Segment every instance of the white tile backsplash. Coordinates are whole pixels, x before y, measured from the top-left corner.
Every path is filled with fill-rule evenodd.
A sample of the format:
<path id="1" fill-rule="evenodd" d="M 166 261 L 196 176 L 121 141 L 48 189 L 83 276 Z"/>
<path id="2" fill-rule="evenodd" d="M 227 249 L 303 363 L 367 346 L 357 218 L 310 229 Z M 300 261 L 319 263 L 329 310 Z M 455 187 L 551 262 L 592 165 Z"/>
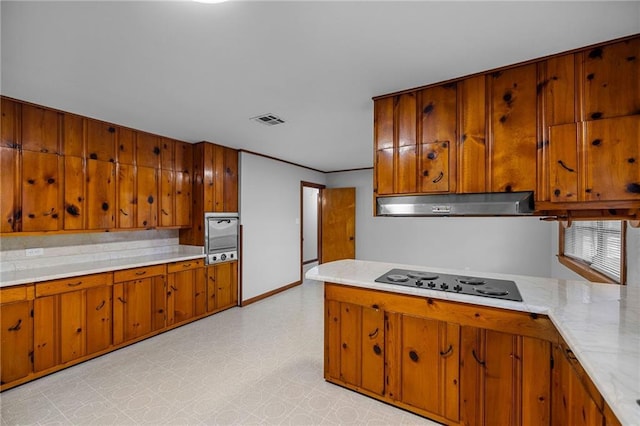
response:
<path id="1" fill-rule="evenodd" d="M 87 263 L 105 260 L 111 260 L 150 255 L 175 251 L 179 244 L 178 230 L 163 230 L 161 231 L 140 231 L 109 233 L 59 235 L 27 237 L 13 237 L 3 238 L 0 247 L 0 272 L 17 271 L 41 268 L 51 266 L 58 266 L 64 264 Z M 27 257 L 25 252 L 26 248 L 43 248 L 43 255 Z"/>

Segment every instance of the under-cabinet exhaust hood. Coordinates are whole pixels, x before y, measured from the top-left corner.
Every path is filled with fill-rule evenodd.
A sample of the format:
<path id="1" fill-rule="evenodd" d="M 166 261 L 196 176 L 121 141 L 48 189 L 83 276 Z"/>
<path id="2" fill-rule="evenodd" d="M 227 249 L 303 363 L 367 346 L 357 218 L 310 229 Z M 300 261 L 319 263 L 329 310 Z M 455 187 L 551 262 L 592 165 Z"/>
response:
<path id="1" fill-rule="evenodd" d="M 531 215 L 534 210 L 533 192 L 489 193 L 459 194 L 450 194 L 407 196 L 377 197 L 377 216 L 504 216 Z"/>

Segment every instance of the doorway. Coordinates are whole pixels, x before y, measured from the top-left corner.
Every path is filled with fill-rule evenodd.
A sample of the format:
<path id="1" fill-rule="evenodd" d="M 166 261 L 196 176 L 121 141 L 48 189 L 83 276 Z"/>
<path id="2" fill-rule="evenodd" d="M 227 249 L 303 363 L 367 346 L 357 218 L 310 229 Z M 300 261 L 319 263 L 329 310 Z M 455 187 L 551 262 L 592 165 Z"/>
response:
<path id="1" fill-rule="evenodd" d="M 321 214 L 320 191 L 326 187 L 323 185 L 303 181 L 301 184 L 301 246 L 302 266 L 312 263 L 317 262 L 319 258 L 321 239 L 321 224 L 320 222 Z"/>

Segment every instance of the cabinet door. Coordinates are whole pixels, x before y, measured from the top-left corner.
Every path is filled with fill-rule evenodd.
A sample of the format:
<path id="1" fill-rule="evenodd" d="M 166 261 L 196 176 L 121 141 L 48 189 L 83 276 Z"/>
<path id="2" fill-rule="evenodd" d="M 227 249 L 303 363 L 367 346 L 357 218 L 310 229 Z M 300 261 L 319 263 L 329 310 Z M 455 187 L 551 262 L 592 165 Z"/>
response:
<path id="1" fill-rule="evenodd" d="M 173 311 L 173 323 L 180 323 L 192 318 L 195 314 L 195 282 L 194 270 L 189 270 L 171 273 L 168 276 L 168 284 L 171 295 L 171 304 L 169 308 Z"/>
<path id="2" fill-rule="evenodd" d="M 32 371 L 32 365 L 31 356 L 33 340 L 31 311 L 32 307 L 32 302 L 28 301 L 20 301 L 0 305 L 0 369 L 0 383 L 5 384 L 26 376 Z"/>
<path id="3" fill-rule="evenodd" d="M 115 191 L 116 187 L 115 170 L 115 164 L 110 162 L 91 160 L 87 160 L 86 171 L 87 188 L 86 192 L 87 222 L 87 229 L 111 229 L 115 227 Z"/>
<path id="4" fill-rule="evenodd" d="M 640 111 L 640 37 L 634 39 L 591 49 L 582 53 L 582 59 L 583 63 L 581 81 L 584 87 L 584 113 L 583 120 L 591 120 L 636 114 Z"/>
<path id="5" fill-rule="evenodd" d="M 369 391 L 379 395 L 384 395 L 384 367 L 385 353 L 384 312 L 380 309 L 366 307 L 362 307 L 362 315 L 361 319 L 362 323 L 361 344 L 362 348 L 361 352 L 362 356 L 361 360 L 362 368 L 361 387 Z"/>
<path id="6" fill-rule="evenodd" d="M 395 151 L 392 147 L 387 149 L 377 150 L 376 153 L 375 172 L 376 178 L 376 185 L 375 192 L 379 195 L 384 195 L 393 194 L 394 190 L 394 153 Z"/>
<path id="7" fill-rule="evenodd" d="M 180 226 L 190 226 L 191 224 L 192 188 L 191 183 L 191 177 L 190 173 L 175 171 L 175 225 Z"/>
<path id="8" fill-rule="evenodd" d="M 417 192 L 417 158 L 417 145 L 408 145 L 397 148 L 397 168 L 395 186 L 395 193 L 399 194 L 412 193 Z"/>
<path id="9" fill-rule="evenodd" d="M 457 85 L 460 98 L 460 141 L 458 151 L 458 163 L 457 167 L 459 176 L 457 190 L 461 193 L 477 193 L 486 191 L 486 158 L 487 154 L 486 143 L 485 105 L 486 93 L 486 80 L 485 75 L 465 79 Z"/>
<path id="10" fill-rule="evenodd" d="M 152 302 L 153 282 L 151 278 L 144 279 L 127 282 L 124 287 L 124 299 L 120 301 L 124 306 L 124 340 L 126 341 L 143 336 L 151 332 L 152 326 Z"/>
<path id="11" fill-rule="evenodd" d="M 211 311 L 225 308 L 237 305 L 238 300 L 237 289 L 237 262 L 228 262 L 224 263 L 216 264 L 207 267 L 207 311 Z"/>
<path id="12" fill-rule="evenodd" d="M 224 212 L 224 195 L 225 173 L 225 148 L 215 144 L 213 147 L 213 211 L 218 212 Z"/>
<path id="13" fill-rule="evenodd" d="M 175 141 L 167 138 L 161 138 L 161 143 L 160 168 L 167 170 L 174 170 L 174 163 Z"/>
<path id="14" fill-rule="evenodd" d="M 177 172 L 192 173 L 193 167 L 193 145 L 185 142 L 175 141 L 175 152 L 174 167 L 173 169 Z M 199 158 L 198 160 L 200 161 L 203 159 Z"/>
<path id="15" fill-rule="evenodd" d="M 64 363 L 84 356 L 86 352 L 86 318 L 85 314 L 86 310 L 86 301 L 84 295 L 84 291 L 76 291 L 49 297 L 59 298 L 60 308 L 60 340 L 61 362 Z"/>
<path id="16" fill-rule="evenodd" d="M 587 201 L 604 200 L 640 200 L 640 145 L 638 137 L 640 133 L 640 114 L 624 117 L 586 122 L 585 146 L 586 164 L 586 180 L 585 197 Z"/>
<path id="17" fill-rule="evenodd" d="M 550 200 L 554 202 L 569 202 L 583 200 L 579 195 L 578 186 L 580 173 L 578 155 L 579 138 L 578 133 L 580 128 L 574 123 L 554 126 L 549 127 L 549 170 Z"/>
<path id="18" fill-rule="evenodd" d="M 160 164 L 160 156 L 161 152 L 160 145 L 160 137 L 155 135 L 150 134 L 143 132 L 136 132 L 136 162 L 137 166 L 155 168 L 159 168 Z"/>
<path id="19" fill-rule="evenodd" d="M 21 132 L 22 150 L 55 154 L 60 153 L 59 144 L 60 114 L 54 111 L 48 109 L 26 104 L 22 104 L 22 118 L 21 122 L 22 126 Z"/>
<path id="20" fill-rule="evenodd" d="M 156 168 L 143 167 L 137 166 L 137 226 L 140 228 L 154 228 L 157 224 L 157 216 L 158 212 L 157 195 L 158 189 Z"/>
<path id="21" fill-rule="evenodd" d="M 3 145 L 0 149 L 0 166 L 2 170 L 0 177 L 0 233 L 16 232 L 20 230 L 21 212 L 18 198 L 20 193 L 19 186 L 20 179 L 19 170 L 19 150 L 12 148 L 8 148 Z"/>
<path id="22" fill-rule="evenodd" d="M 101 286 L 91 288 L 86 290 L 86 353 L 91 354 L 108 348 L 112 343 L 112 286 Z"/>
<path id="23" fill-rule="evenodd" d="M 21 111 L 21 104 L 4 97 L 0 99 L 0 147 L 14 148 L 18 148 L 19 134 Z"/>
<path id="24" fill-rule="evenodd" d="M 85 157 L 85 134 L 86 120 L 84 117 L 68 113 L 64 113 L 62 119 L 62 144 L 64 155 L 66 156 Z"/>
<path id="25" fill-rule="evenodd" d="M 137 204 L 136 177 L 136 170 L 135 166 L 127 164 L 117 164 L 117 181 L 116 185 L 117 203 L 117 227 L 120 229 L 135 228 L 137 224 L 136 219 Z"/>
<path id="26" fill-rule="evenodd" d="M 160 201 L 159 226 L 164 227 L 170 227 L 175 225 L 175 176 L 173 171 L 162 169 L 160 172 Z"/>
<path id="27" fill-rule="evenodd" d="M 115 150 L 116 138 L 117 134 L 116 127 L 110 124 L 91 119 L 87 119 L 87 131 L 86 154 L 88 159 L 110 162 L 115 162 L 116 158 Z"/>
<path id="28" fill-rule="evenodd" d="M 387 97 L 374 101 L 374 149 L 376 150 L 389 149 L 394 147 L 394 97 Z"/>
<path id="29" fill-rule="evenodd" d="M 537 75 L 536 63 L 493 73 L 490 78 L 491 92 L 490 104 L 491 108 L 491 130 L 490 166 L 491 192 L 533 191 L 536 185 L 537 131 L 537 93 L 536 89 Z"/>
<path id="30" fill-rule="evenodd" d="M 576 102 L 572 101 L 576 98 L 575 83 L 575 64 L 576 58 L 574 54 L 569 54 L 551 58 L 543 62 L 545 71 L 543 80 L 541 86 L 542 91 L 545 121 L 545 126 L 553 126 L 572 123 L 576 122 Z"/>
<path id="31" fill-rule="evenodd" d="M 53 367 L 60 363 L 59 346 L 59 299 L 55 296 L 35 298 L 34 303 L 34 371 L 37 372 Z"/>
<path id="32" fill-rule="evenodd" d="M 224 148 L 224 171 L 223 186 L 224 198 L 223 211 L 228 212 L 238 212 L 238 153 L 236 150 L 229 148 Z"/>
<path id="33" fill-rule="evenodd" d="M 401 395 L 402 401 L 408 404 L 453 420 L 458 420 L 458 404 L 459 326 L 431 319 L 402 315 L 402 322 Z"/>
<path id="34" fill-rule="evenodd" d="M 117 140 L 118 138 L 117 147 L 118 163 L 123 164 L 131 165 L 135 164 L 135 132 L 131 129 L 119 127 L 118 129 Z"/>
<path id="35" fill-rule="evenodd" d="M 153 287 L 152 292 L 152 330 L 155 331 L 165 328 L 167 320 L 167 285 L 165 276 L 156 276 L 151 278 Z"/>
<path id="36" fill-rule="evenodd" d="M 450 183 L 452 182 L 450 170 L 450 159 L 451 155 L 450 151 L 451 143 L 447 141 L 441 141 L 443 142 L 427 143 L 419 145 L 419 182 L 420 192 L 446 192 L 450 191 Z"/>
<path id="37" fill-rule="evenodd" d="M 70 156 L 64 156 L 64 163 L 64 230 L 80 230 L 85 229 L 86 206 L 85 197 L 85 158 Z"/>
<path id="38" fill-rule="evenodd" d="M 206 268 L 205 267 L 194 269 L 194 302 L 195 316 L 204 315 L 207 311 L 207 285 Z"/>
<path id="39" fill-rule="evenodd" d="M 60 179 L 62 175 L 60 157 L 56 154 L 22 151 L 22 231 L 47 231 L 60 229 L 62 217 L 61 211 L 62 197 Z"/>

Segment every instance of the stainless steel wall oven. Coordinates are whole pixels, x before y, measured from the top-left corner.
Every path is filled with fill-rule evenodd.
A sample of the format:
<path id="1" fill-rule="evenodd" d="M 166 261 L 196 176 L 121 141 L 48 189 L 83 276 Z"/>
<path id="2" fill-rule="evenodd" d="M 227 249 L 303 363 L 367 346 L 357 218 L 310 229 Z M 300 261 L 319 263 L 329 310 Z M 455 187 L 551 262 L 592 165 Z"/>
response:
<path id="1" fill-rule="evenodd" d="M 207 264 L 209 264 L 232 261 L 238 259 L 238 248 L 239 220 L 238 213 L 224 213 L 205 213 L 204 222 L 205 220 L 205 251 Z"/>

